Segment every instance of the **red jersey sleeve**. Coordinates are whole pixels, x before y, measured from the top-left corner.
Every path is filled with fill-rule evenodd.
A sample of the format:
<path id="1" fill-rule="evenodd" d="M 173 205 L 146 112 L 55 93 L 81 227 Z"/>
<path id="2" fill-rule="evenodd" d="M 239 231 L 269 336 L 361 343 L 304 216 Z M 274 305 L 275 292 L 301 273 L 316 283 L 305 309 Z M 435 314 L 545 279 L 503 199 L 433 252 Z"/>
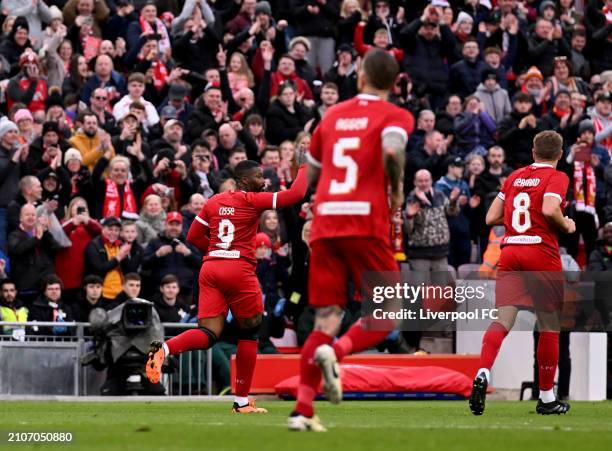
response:
<path id="1" fill-rule="evenodd" d="M 206 207 L 205 205 L 197 216 L 196 216 L 189 229 L 187 237 L 187 241 L 191 243 L 199 250 L 204 253 L 206 253 L 210 241 L 209 236 L 210 228 L 208 220 L 208 216 L 206 211 Z"/>
<path id="2" fill-rule="evenodd" d="M 504 201 L 507 193 L 510 186 L 510 177 L 508 177 L 504 182 L 499 193 L 498 193 L 497 197 Z"/>
<path id="3" fill-rule="evenodd" d="M 320 130 L 322 129 L 320 124 L 315 130 L 311 139 L 310 148 L 306 156 L 309 163 L 317 168 L 321 168 L 322 154 L 322 147 Z"/>
<path id="4" fill-rule="evenodd" d="M 395 108 L 389 118 L 387 124 L 383 130 L 381 135 L 384 136 L 386 133 L 396 131 L 403 135 L 407 142 L 409 136 L 412 132 L 414 128 L 414 118 L 412 114 L 408 111 L 400 108 Z"/>
<path id="5" fill-rule="evenodd" d="M 544 197 L 551 196 L 557 198 L 563 206 L 566 200 L 566 197 L 569 184 L 569 180 L 568 176 L 564 172 L 556 171 L 550 178 L 545 188 Z"/>
<path id="6" fill-rule="evenodd" d="M 266 192 L 262 193 L 248 193 L 247 198 L 254 207 L 259 210 L 264 210 L 280 208 L 295 204 L 304 198 L 307 188 L 307 183 L 305 171 L 305 167 L 301 166 L 298 172 L 297 176 L 290 189 L 273 193 Z"/>

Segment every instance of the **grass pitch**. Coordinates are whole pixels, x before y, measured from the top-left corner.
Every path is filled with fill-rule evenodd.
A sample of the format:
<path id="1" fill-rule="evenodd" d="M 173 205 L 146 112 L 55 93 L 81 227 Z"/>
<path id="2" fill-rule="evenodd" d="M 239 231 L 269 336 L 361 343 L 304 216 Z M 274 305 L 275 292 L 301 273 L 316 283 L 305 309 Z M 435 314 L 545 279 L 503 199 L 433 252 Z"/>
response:
<path id="1" fill-rule="evenodd" d="M 568 415 L 543 417 L 535 413 L 535 402 L 515 402 L 489 401 L 484 416 L 475 417 L 469 412 L 467 401 L 353 401 L 334 406 L 324 402 L 317 402 L 318 413 L 329 431 L 323 434 L 288 432 L 284 423 L 294 403 L 277 401 L 262 401 L 258 404 L 271 410 L 268 415 L 238 415 L 230 413 L 231 404 L 220 402 L 129 402 L 105 403 L 83 402 L 23 402 L 0 402 L 0 429 L 6 438 L 6 431 L 71 431 L 75 437 L 71 445 L 40 444 L 0 446 L 6 449 L 133 450 L 203 450 L 210 451 L 241 450 L 275 451 L 380 450 L 512 450 L 608 450 L 612 441 L 612 402 L 573 402 Z"/>

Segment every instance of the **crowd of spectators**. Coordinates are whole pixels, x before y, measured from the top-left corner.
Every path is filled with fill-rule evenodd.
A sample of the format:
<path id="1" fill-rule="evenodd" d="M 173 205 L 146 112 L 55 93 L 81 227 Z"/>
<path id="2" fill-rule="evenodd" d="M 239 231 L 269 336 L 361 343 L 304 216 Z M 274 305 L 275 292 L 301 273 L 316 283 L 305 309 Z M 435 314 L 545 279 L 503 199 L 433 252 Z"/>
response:
<path id="1" fill-rule="evenodd" d="M 285 190 L 296 177 L 299 155 L 308 149 L 312 132 L 329 108 L 358 94 L 357 74 L 362 56 L 372 47 L 387 49 L 402 67 L 389 100 L 412 112 L 416 125 L 408 141 L 404 186 L 407 202 L 395 222 L 404 228 L 393 244 L 412 268 L 438 270 L 482 261 L 490 237 L 484 215 L 508 173 L 532 162 L 532 138 L 540 130 L 555 130 L 563 136 L 565 152 L 558 167 L 571 178 L 566 214 L 576 220 L 577 233 L 561 238 L 570 255 L 577 257 L 583 244 L 591 267 L 609 270 L 610 234 L 598 245 L 599 232 L 612 218 L 612 0 L 588 0 L 269 0 L 1 0 L 0 18 L 0 262 L 2 319 L 85 320 L 93 306 L 109 308 L 137 294 L 153 301 L 163 321 L 193 321 L 196 315 L 197 275 L 202 255 L 184 239 L 193 219 L 211 195 L 235 188 L 234 167 L 244 159 L 260 161 L 270 190 Z M 267 338 L 298 331 L 294 344 L 301 344 L 312 316 L 307 307 L 308 242 L 312 200 L 309 196 L 301 206 L 263 213 L 258 238 L 258 271 L 267 312 L 262 347 L 272 346 Z M 44 331 L 55 334 L 68 333 L 60 326 Z"/>

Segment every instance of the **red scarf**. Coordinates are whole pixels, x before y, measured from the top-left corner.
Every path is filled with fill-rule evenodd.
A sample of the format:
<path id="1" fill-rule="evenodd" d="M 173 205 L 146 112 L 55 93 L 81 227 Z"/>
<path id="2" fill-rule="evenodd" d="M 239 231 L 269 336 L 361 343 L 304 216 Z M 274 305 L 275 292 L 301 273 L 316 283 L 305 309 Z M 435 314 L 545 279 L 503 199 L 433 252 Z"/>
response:
<path id="1" fill-rule="evenodd" d="M 604 128 L 604 124 L 602 123 L 601 119 L 595 115 L 592 117 L 593 125 L 594 125 L 596 134 L 600 133 Z M 604 140 L 599 143 L 604 146 L 607 150 L 610 156 L 612 157 L 612 135 L 609 136 Z"/>
<path id="2" fill-rule="evenodd" d="M 591 214 L 594 216 L 596 227 L 598 227 L 598 218 L 595 207 L 596 195 L 596 179 L 595 172 L 589 162 L 575 161 L 574 164 L 574 194 L 576 211 L 583 211 Z"/>
<path id="3" fill-rule="evenodd" d="M 131 213 L 137 213 L 137 205 L 129 182 L 125 182 L 124 189 L 123 205 L 120 204 L 119 190 L 116 183 L 108 178 L 106 181 L 106 190 L 102 215 L 105 217 L 115 216 L 113 217 L 120 217 L 122 212 L 125 211 Z"/>
<path id="4" fill-rule="evenodd" d="M 555 115 L 560 119 L 567 114 L 571 114 L 571 109 L 564 110 L 560 109 L 555 106 L 554 106 L 552 110 Z"/>
<path id="5" fill-rule="evenodd" d="M 160 92 L 166 84 L 168 79 L 168 72 L 165 64 L 160 60 L 156 60 L 151 63 L 151 67 L 153 70 L 153 83 L 155 87 Z"/>

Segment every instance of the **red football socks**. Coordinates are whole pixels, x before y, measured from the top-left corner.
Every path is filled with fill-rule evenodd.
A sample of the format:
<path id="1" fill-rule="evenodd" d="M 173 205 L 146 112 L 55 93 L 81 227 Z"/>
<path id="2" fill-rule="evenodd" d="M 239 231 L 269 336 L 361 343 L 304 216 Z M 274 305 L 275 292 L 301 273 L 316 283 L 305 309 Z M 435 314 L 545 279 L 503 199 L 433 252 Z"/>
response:
<path id="1" fill-rule="evenodd" d="M 314 361 L 314 353 L 319 346 L 332 343 L 334 338 L 320 331 L 313 331 L 309 336 L 304 344 L 301 354 L 300 369 L 300 379 L 297 394 L 296 412 L 307 417 L 312 417 L 314 413 L 313 402 L 318 390 L 321 380 L 321 371 Z"/>
<path id="2" fill-rule="evenodd" d="M 491 369 L 494 363 L 504 339 L 508 335 L 508 330 L 500 323 L 496 322 L 492 322 L 484 335 L 482 345 L 480 357 L 480 368 Z"/>
<path id="3" fill-rule="evenodd" d="M 239 340 L 238 342 L 236 356 L 236 386 L 235 395 L 239 397 L 247 397 L 249 393 L 256 363 L 257 358 L 258 342 L 257 340 Z"/>
<path id="4" fill-rule="evenodd" d="M 359 320 L 351 326 L 347 332 L 334 343 L 333 347 L 338 361 L 343 360 L 347 355 L 365 350 L 378 344 L 388 335 L 391 329 L 387 331 L 369 330 L 364 330 L 362 321 Z"/>
<path id="5" fill-rule="evenodd" d="M 193 350 L 208 349 L 209 345 L 209 338 L 206 333 L 199 329 L 189 329 L 165 342 L 170 355 L 174 355 Z"/>
<path id="6" fill-rule="evenodd" d="M 553 388 L 554 382 L 559 356 L 559 332 L 540 332 L 537 350 L 537 354 L 539 381 L 539 387 L 540 391 L 547 391 Z"/>

